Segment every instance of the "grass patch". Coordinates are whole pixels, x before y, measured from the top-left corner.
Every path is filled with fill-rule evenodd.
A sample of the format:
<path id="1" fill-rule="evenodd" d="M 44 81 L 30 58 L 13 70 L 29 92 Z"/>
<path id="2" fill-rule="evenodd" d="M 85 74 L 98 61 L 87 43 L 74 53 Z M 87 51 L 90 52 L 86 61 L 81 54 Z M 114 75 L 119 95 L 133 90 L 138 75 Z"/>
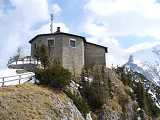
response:
<path id="1" fill-rule="evenodd" d="M 63 113 L 67 116 L 71 116 L 70 101 L 70 99 L 62 92 L 54 92 L 54 90 L 50 88 L 39 86 L 31 84 L 23 84 L 25 85 L 10 86 L 3 88 L 0 89 L 0 120 L 22 120 L 20 119 L 27 120 L 39 120 L 50 119 L 57 120 L 61 119 L 61 115 L 60 110 L 63 109 L 64 109 Z M 80 120 L 82 119 L 78 119 L 76 120 Z"/>

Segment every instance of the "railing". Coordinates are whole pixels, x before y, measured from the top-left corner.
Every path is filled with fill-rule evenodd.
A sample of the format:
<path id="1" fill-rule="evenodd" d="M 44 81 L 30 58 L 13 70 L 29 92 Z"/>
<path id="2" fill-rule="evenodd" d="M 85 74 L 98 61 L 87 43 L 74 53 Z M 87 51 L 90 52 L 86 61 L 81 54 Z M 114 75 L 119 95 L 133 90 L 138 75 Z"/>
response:
<path id="1" fill-rule="evenodd" d="M 30 57 L 32 56 L 26 56 L 28 57 L 14 59 L 12 58 L 9 60 L 7 65 L 10 66 L 8 65 L 13 65 L 26 64 L 35 64 L 36 65 L 41 64 L 40 60 L 38 60 L 34 58 Z"/>
<path id="2" fill-rule="evenodd" d="M 33 79 L 34 81 L 33 77 L 34 79 L 35 74 L 31 72 L 27 73 L 26 73 L 18 75 L 4 77 L 0 77 L 0 86 L 2 87 L 10 85 L 14 85 L 21 84 L 32 81 Z"/>

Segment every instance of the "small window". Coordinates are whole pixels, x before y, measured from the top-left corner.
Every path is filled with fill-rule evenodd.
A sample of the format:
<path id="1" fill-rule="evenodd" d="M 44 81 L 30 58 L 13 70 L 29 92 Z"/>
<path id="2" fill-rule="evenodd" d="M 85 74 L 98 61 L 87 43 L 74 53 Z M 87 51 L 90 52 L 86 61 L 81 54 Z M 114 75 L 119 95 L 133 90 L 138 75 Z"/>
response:
<path id="1" fill-rule="evenodd" d="M 74 39 L 70 39 L 70 46 L 74 48 L 76 47 L 76 40 Z"/>
<path id="2" fill-rule="evenodd" d="M 55 45 L 55 40 L 53 38 L 52 40 L 48 40 L 48 46 L 50 47 L 54 47 Z"/>
<path id="3" fill-rule="evenodd" d="M 35 50 L 37 48 L 37 44 L 35 42 L 34 46 Z"/>

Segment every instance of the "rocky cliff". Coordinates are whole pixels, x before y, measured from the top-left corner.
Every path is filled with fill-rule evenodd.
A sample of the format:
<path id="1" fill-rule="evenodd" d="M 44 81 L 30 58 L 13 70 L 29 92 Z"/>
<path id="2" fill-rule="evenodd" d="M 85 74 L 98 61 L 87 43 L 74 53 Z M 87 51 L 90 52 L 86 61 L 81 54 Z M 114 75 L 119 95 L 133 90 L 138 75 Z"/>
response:
<path id="1" fill-rule="evenodd" d="M 62 92 L 55 90 L 39 86 L 30 84 L 25 84 L 23 85 L 13 86 L 9 86 L 5 88 L 1 88 L 0 91 L 0 120 L 84 120 L 84 119 L 81 114 L 73 103 L 71 99 L 69 98 Z"/>
<path id="2" fill-rule="evenodd" d="M 113 70 L 107 69 L 109 79 L 111 80 L 111 85 L 112 97 L 107 100 L 106 103 L 103 107 L 104 108 L 100 111 L 101 112 L 97 111 L 98 119 L 109 120 L 125 120 L 123 119 L 131 120 L 136 119 L 137 115 L 137 111 L 138 105 L 136 101 L 132 100 L 130 95 L 127 93 L 133 91 L 129 87 L 124 85 L 119 78 L 119 77 Z M 102 118 L 102 114 L 104 114 L 103 116 Z"/>
<path id="3" fill-rule="evenodd" d="M 96 70 L 93 73 L 88 75 L 91 77 L 86 79 L 94 82 L 89 82 L 83 83 L 83 88 L 86 90 L 82 91 L 82 96 L 87 99 L 88 103 L 92 109 L 91 108 L 92 114 L 92 119 L 95 120 L 137 120 L 141 119 L 148 120 L 152 120 L 153 116 L 145 109 L 145 112 L 142 108 L 144 103 L 147 109 L 153 109 L 149 106 L 146 106 L 146 105 L 148 101 L 146 103 L 146 98 L 144 97 L 146 93 L 142 92 L 142 94 L 136 92 L 136 81 L 134 85 L 131 80 L 132 76 L 127 76 L 129 75 L 124 72 L 116 72 L 120 70 L 114 69 L 105 69 L 105 71 L 104 71 L 98 67 L 98 70 L 92 69 L 92 71 Z M 138 86 L 139 88 L 143 91 L 143 87 Z M 94 96 L 95 97 L 87 97 L 91 95 L 90 94 Z M 135 86 L 133 87 L 133 89 L 131 85 Z M 137 95 L 142 95 L 140 96 Z M 103 101 L 101 100 L 104 99 Z M 101 103 L 99 104 L 96 103 Z"/>
<path id="4" fill-rule="evenodd" d="M 0 88 L 0 120 L 85 120 L 84 114 L 80 113 L 86 111 L 82 107 L 85 105 L 81 99 L 76 99 L 77 97 L 72 96 L 68 97 L 65 93 L 59 90 L 53 89 L 55 88 L 45 87 L 40 85 L 28 84 L 22 84 L 24 85 L 11 86 Z M 109 93 L 104 94 L 105 101 L 101 108 L 97 109 L 91 109 L 86 116 L 86 120 L 136 120 L 140 117 L 139 110 L 141 110 L 139 103 L 138 103 L 133 89 L 123 82 L 125 78 L 119 72 L 119 75 L 115 69 L 105 69 L 104 74 L 100 77 L 101 76 L 94 78 L 98 80 L 104 79 L 100 83 L 109 83 L 104 85 L 104 90 L 109 91 Z M 86 99 L 81 92 L 82 86 L 72 81 L 70 85 L 66 88 L 74 95 L 74 94 L 79 97 L 83 97 L 84 101 Z M 142 119 L 148 120 L 152 120 L 152 116 L 147 115 L 144 110 Z M 90 78 L 84 78 L 92 81 L 95 79 L 92 77 Z M 111 82 L 105 82 L 109 80 Z M 100 87 L 96 89 L 101 89 Z M 94 106 L 89 106 L 91 108 Z M 129 80 L 128 78 L 125 80 Z M 78 110 L 82 110 L 81 112 Z M 101 70 L 100 73 L 101 75 Z M 101 94 L 103 93 L 98 93 Z"/>

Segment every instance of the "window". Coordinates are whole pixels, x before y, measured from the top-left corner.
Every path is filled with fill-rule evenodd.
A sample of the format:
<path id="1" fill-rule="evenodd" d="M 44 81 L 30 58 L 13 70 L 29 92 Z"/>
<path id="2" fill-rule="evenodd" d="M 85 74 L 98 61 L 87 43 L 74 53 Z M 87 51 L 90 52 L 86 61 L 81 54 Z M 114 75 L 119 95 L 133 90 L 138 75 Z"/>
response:
<path id="1" fill-rule="evenodd" d="M 50 47 L 54 47 L 55 45 L 55 39 L 53 38 L 49 39 L 48 40 L 48 46 Z"/>
<path id="2" fill-rule="evenodd" d="M 35 50 L 37 47 L 36 42 L 34 45 Z"/>
<path id="3" fill-rule="evenodd" d="M 76 47 L 76 40 L 74 39 L 70 39 L 70 46 L 74 48 Z"/>

